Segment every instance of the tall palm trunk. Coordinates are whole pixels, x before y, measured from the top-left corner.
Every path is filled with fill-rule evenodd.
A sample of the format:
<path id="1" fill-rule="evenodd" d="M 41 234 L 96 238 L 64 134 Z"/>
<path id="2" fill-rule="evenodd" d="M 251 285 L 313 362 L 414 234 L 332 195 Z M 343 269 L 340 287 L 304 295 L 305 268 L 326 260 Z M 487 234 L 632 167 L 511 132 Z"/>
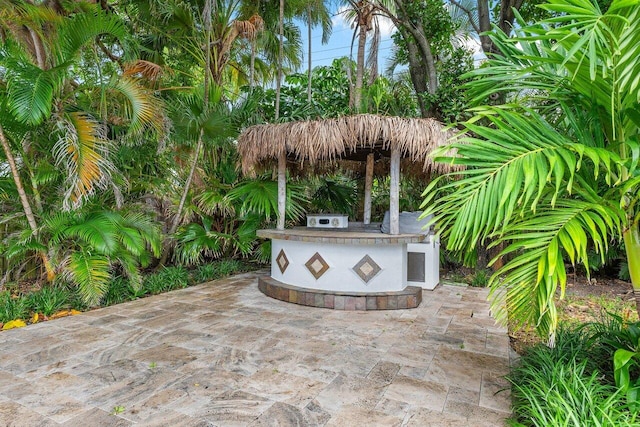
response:
<path id="1" fill-rule="evenodd" d="M 307 97 L 308 103 L 310 106 L 312 99 L 312 24 L 311 5 L 309 5 L 307 11 L 308 24 L 307 28 L 308 34 L 308 74 Z"/>
<path id="2" fill-rule="evenodd" d="M 256 43 L 255 39 L 253 39 L 249 42 L 251 43 L 250 64 L 250 72 L 249 79 L 250 89 L 254 89 L 255 75 L 255 69 L 256 47 Z"/>
<path id="3" fill-rule="evenodd" d="M 353 108 L 360 109 L 365 64 L 365 52 L 367 32 L 367 27 L 360 22 L 359 30 L 358 49 L 357 53 L 356 72 L 356 79 L 354 97 L 354 103 Z M 358 12 L 359 16 L 361 12 Z"/>
<path id="4" fill-rule="evenodd" d="M 16 186 L 21 203 L 28 223 L 34 235 L 38 235 L 38 227 L 29 201 L 26 194 L 17 168 L 16 163 L 5 135 L 2 125 L 0 123 L 0 142 L 2 146 L 10 168 L 14 182 Z M 47 274 L 47 278 L 50 282 L 55 278 L 55 274 L 49 258 L 46 252 L 40 250 L 39 254 L 43 262 Z"/>
<path id="5" fill-rule="evenodd" d="M 283 59 L 284 39 L 283 41 L 284 35 L 284 0 L 280 0 L 279 7 L 279 40 L 278 63 L 278 69 L 276 87 L 275 114 L 275 118 L 276 122 L 279 118 L 280 108 L 281 84 L 283 71 L 282 63 Z"/>
<path id="6" fill-rule="evenodd" d="M 278 162 L 278 206 L 277 229 L 282 230 L 284 229 L 285 222 L 286 180 L 286 152 L 284 152 L 279 155 Z M 284 0 L 280 0 L 279 15 L 279 42 L 278 65 L 278 74 L 276 86 L 275 120 L 278 121 L 279 118 L 281 83 L 283 71 L 282 66 L 284 42 Z"/>

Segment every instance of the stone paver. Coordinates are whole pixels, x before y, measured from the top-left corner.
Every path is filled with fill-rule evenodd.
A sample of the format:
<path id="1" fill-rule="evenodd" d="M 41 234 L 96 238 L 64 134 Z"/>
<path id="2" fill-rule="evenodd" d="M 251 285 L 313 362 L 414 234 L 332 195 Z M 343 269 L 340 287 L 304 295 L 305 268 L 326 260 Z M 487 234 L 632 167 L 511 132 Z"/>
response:
<path id="1" fill-rule="evenodd" d="M 0 333 L 0 426 L 10 426 L 324 426 L 501 426 L 509 415 L 509 390 L 503 377 L 508 371 L 511 356 L 506 329 L 496 325 L 490 315 L 486 290 L 453 286 L 440 286 L 434 291 L 424 291 L 421 307 L 411 310 L 349 312 L 300 306 L 268 298 L 257 290 L 257 275 L 252 273 L 238 276 L 78 315 Z"/>

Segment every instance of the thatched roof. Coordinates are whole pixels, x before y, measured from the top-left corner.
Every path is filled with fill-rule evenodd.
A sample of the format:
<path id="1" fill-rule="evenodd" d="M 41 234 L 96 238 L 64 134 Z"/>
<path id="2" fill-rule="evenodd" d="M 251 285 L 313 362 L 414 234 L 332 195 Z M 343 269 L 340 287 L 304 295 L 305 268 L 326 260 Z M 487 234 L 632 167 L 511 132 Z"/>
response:
<path id="1" fill-rule="evenodd" d="M 399 149 L 403 158 L 422 165 L 422 172 L 434 171 L 441 173 L 452 171 L 452 166 L 433 162 L 429 155 L 435 148 L 449 144 L 449 140 L 456 137 L 456 132 L 445 129 L 443 125 L 433 119 L 391 117 L 365 114 L 330 119 L 258 125 L 248 128 L 238 137 L 238 151 L 241 158 L 243 172 L 250 173 L 276 159 L 285 150 L 289 160 L 312 166 L 322 163 L 334 163 L 338 160 L 364 160 L 369 152 L 374 152 L 379 157 L 388 157 L 391 148 Z"/>

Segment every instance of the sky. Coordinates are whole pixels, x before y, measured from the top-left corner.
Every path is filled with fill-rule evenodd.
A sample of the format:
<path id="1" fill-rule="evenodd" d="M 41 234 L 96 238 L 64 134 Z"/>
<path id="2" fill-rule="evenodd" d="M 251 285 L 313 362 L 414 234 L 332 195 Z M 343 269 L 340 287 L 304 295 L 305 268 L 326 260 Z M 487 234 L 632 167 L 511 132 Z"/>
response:
<path id="1" fill-rule="evenodd" d="M 354 30 L 344 14 L 346 7 L 343 6 L 333 12 L 333 32 L 327 44 L 321 44 L 322 32 L 320 27 L 312 28 L 312 67 L 330 65 L 333 60 L 345 56 L 350 56 L 352 40 L 354 44 L 352 57 L 355 61 L 357 50 L 357 40 L 353 40 Z M 381 41 L 379 49 L 379 60 L 378 69 L 381 74 L 385 74 L 388 64 L 388 60 L 392 53 L 393 43 L 391 36 L 396 30 L 393 24 L 388 18 L 378 17 L 381 34 Z M 474 53 L 476 64 L 484 59 L 478 39 L 467 39 L 465 43 Z M 303 42 L 304 61 L 300 71 L 307 71 L 307 31 L 306 24 L 298 22 L 301 29 L 301 34 Z M 399 66 L 396 71 L 405 70 L 406 66 Z"/>
<path id="2" fill-rule="evenodd" d="M 333 11 L 333 31 L 328 43 L 323 45 L 322 43 L 322 32 L 320 27 L 313 28 L 312 33 L 312 67 L 330 65 L 333 60 L 345 56 L 350 56 L 351 46 L 353 38 L 354 30 L 346 19 L 343 12 L 344 8 Z M 391 54 L 393 43 L 391 35 L 395 29 L 390 20 L 386 19 L 380 20 L 381 37 L 381 41 L 379 49 L 379 69 L 382 73 L 386 68 L 388 58 Z M 299 22 L 303 42 L 304 60 L 301 72 L 307 69 L 307 33 L 306 24 Z M 353 49 L 353 59 L 355 59 L 357 52 L 357 41 L 355 39 Z"/>

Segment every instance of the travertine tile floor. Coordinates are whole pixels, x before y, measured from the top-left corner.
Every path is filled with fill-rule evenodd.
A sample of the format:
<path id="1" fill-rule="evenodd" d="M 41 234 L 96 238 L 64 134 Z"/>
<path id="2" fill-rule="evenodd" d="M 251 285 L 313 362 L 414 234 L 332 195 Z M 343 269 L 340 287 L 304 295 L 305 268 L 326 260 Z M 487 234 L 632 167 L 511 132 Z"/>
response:
<path id="1" fill-rule="evenodd" d="M 83 314 L 0 333 L 0 426 L 242 426 L 500 426 L 510 411 L 508 386 L 503 378 L 510 362 L 509 340 L 504 328 L 496 326 L 490 315 L 485 290 L 441 285 L 434 291 L 425 291 L 422 305 L 418 309 L 369 312 L 348 312 L 299 306 L 271 299 L 258 292 L 256 274 L 247 274 Z"/>

